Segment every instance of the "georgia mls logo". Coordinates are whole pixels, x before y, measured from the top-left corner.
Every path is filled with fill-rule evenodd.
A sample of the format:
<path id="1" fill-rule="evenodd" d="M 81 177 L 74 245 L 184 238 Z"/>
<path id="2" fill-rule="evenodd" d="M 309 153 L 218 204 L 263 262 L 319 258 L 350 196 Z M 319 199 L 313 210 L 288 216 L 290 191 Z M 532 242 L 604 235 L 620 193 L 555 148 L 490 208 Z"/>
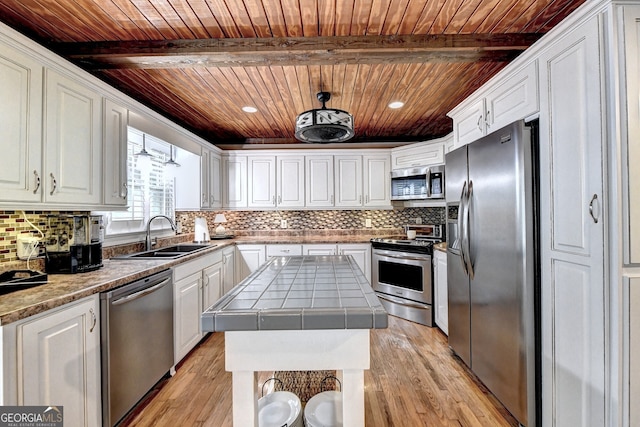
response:
<path id="1" fill-rule="evenodd" d="M 63 427 L 63 406 L 0 406 L 0 427 Z"/>

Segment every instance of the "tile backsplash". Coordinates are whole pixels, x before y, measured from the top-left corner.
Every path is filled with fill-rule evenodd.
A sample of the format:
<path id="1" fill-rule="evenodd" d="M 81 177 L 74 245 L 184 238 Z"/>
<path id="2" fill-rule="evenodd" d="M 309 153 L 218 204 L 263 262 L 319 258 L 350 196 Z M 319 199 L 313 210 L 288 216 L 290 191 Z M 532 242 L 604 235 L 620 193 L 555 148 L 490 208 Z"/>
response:
<path id="1" fill-rule="evenodd" d="M 415 223 L 418 217 L 422 223 L 445 224 L 445 208 L 405 208 L 390 210 L 322 210 L 252 211 L 204 211 L 200 212 L 188 211 L 176 211 L 176 219 L 181 222 L 182 233 L 194 233 L 194 217 L 205 217 L 211 233 L 215 230 L 214 218 L 216 213 L 224 213 L 227 221 L 224 225 L 227 229 L 239 235 L 247 235 L 271 232 L 276 233 L 301 233 L 334 234 L 342 232 L 357 232 L 374 234 L 378 232 L 401 232 L 403 225 Z M 17 261 L 17 236 L 21 234 L 29 234 L 37 236 L 38 232 L 27 222 L 25 218 L 39 228 L 46 234 L 49 227 L 49 216 L 63 214 L 86 215 L 90 212 L 78 212 L 24 211 L 0 211 L 0 264 L 13 263 Z M 283 230 L 280 226 L 282 218 L 287 221 L 287 228 Z M 371 220 L 371 227 L 366 227 L 367 218 Z"/>
<path id="2" fill-rule="evenodd" d="M 445 208 L 423 208 L 407 208 L 396 210 L 327 210 L 247 211 L 234 211 L 200 212 L 184 211 L 176 212 L 176 219 L 181 222 L 183 232 L 189 233 L 194 231 L 194 217 L 205 217 L 211 234 L 215 229 L 214 218 L 217 213 L 224 213 L 227 222 L 224 227 L 235 232 L 266 231 L 283 230 L 280 226 L 282 219 L 287 221 L 287 229 L 292 231 L 299 230 L 318 231 L 325 230 L 352 230 L 400 229 L 406 224 L 415 224 L 418 217 L 425 224 L 445 224 Z M 366 219 L 371 219 L 371 227 L 366 227 Z"/>
<path id="3" fill-rule="evenodd" d="M 85 214 L 89 212 L 63 212 L 41 211 L 24 211 L 24 215 L 22 211 L 0 211 L 0 263 L 14 261 L 18 260 L 17 255 L 17 236 L 21 234 L 27 234 L 39 237 L 39 233 L 27 222 L 27 220 L 40 229 L 46 235 L 48 228 L 48 217 L 61 214 Z"/>

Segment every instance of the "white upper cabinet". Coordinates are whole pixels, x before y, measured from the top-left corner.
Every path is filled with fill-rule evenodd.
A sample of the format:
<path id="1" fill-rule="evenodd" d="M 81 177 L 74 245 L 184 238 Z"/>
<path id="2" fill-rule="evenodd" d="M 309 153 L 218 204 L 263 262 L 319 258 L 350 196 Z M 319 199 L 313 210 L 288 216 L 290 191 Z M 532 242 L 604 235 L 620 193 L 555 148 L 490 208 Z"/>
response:
<path id="1" fill-rule="evenodd" d="M 267 208 L 276 207 L 276 156 L 257 156 L 249 155 L 247 158 L 247 166 L 248 176 L 247 180 L 248 196 L 248 202 L 247 206 L 250 208 Z"/>
<path id="2" fill-rule="evenodd" d="M 234 208 L 247 207 L 247 156 L 223 156 L 223 176 L 224 190 L 223 194 L 225 207 Z"/>
<path id="3" fill-rule="evenodd" d="M 363 155 L 363 190 L 364 196 L 363 207 L 387 207 L 391 206 L 390 194 L 391 190 L 390 175 L 390 156 L 387 154 L 379 154 L 375 155 Z"/>
<path id="4" fill-rule="evenodd" d="M 432 140 L 402 146 L 391 149 L 391 167 L 393 170 L 400 169 L 436 165 L 440 165 L 444 163 L 445 144 L 451 144 L 453 139 L 452 133 L 447 136 Z"/>
<path id="5" fill-rule="evenodd" d="M 334 157 L 335 177 L 335 207 L 345 207 L 362 206 L 363 202 L 362 183 L 362 157 L 357 155 L 337 155 Z"/>
<path id="6" fill-rule="evenodd" d="M 390 195 L 390 154 L 357 155 L 334 155 L 335 175 L 335 206 L 355 208 L 360 207 L 382 208 L 391 206 Z"/>
<path id="7" fill-rule="evenodd" d="M 216 153 L 210 151 L 209 160 L 209 167 L 208 186 L 209 194 L 208 199 L 210 208 L 217 209 L 221 208 L 223 204 L 222 191 L 222 164 L 221 157 Z"/>
<path id="8" fill-rule="evenodd" d="M 488 134 L 495 130 L 499 129 L 516 120 L 525 118 L 539 110 L 539 100 L 538 69 L 536 61 L 533 61 L 511 76 L 503 83 L 498 85 L 486 95 L 486 133 Z"/>
<path id="9" fill-rule="evenodd" d="M 206 209 L 217 209 L 221 208 L 223 204 L 222 195 L 222 161 L 220 155 L 209 149 L 203 148 L 201 156 L 201 191 L 200 200 L 201 208 Z"/>
<path id="10" fill-rule="evenodd" d="M 449 113 L 453 120 L 454 132 L 454 146 L 457 147 L 473 141 L 516 120 L 523 119 L 539 111 L 539 105 L 538 67 L 536 61 L 532 61 L 521 68 L 506 76 L 502 75 L 481 89 L 468 100 L 464 102 Z"/>
<path id="11" fill-rule="evenodd" d="M 70 78 L 51 70 L 47 70 L 45 80 L 45 112 L 44 145 L 46 150 L 45 159 L 45 175 L 42 182 L 46 202 L 69 204 L 93 204 L 98 205 L 102 203 L 102 97 L 94 91 Z"/>
<path id="12" fill-rule="evenodd" d="M 210 197 L 209 187 L 210 179 L 210 175 L 211 171 L 209 166 L 211 153 L 210 150 L 203 149 L 201 154 L 200 171 L 201 182 L 200 185 L 200 202 L 201 208 L 206 209 L 210 207 L 209 197 Z"/>
<path id="13" fill-rule="evenodd" d="M 316 150 L 302 150 L 289 153 L 275 150 L 257 150 L 245 155 L 240 152 L 227 152 L 223 157 L 225 163 L 224 172 L 226 197 L 223 205 L 227 208 L 267 209 L 271 208 L 294 209 L 317 208 L 390 208 L 390 159 L 389 150 L 343 150 L 343 154 L 330 154 Z M 246 197 L 241 196 L 246 189 Z"/>
<path id="14" fill-rule="evenodd" d="M 104 169 L 104 205 L 126 206 L 127 202 L 127 143 L 128 109 L 110 100 L 105 98 L 104 101 L 104 150 L 103 155 Z"/>
<path id="15" fill-rule="evenodd" d="M 0 144 L 2 151 L 0 158 L 0 202 L 39 202 L 42 198 L 43 172 L 42 161 L 42 88 L 43 68 L 42 64 L 2 43 L 0 43 L 0 112 Z"/>
<path id="16" fill-rule="evenodd" d="M 469 104 L 465 104 L 463 108 L 459 110 L 452 116 L 454 129 L 454 138 L 456 142 L 456 146 L 461 146 L 478 139 L 486 134 L 486 115 L 485 98 L 480 98 Z"/>
<path id="17" fill-rule="evenodd" d="M 305 182 L 306 207 L 334 207 L 334 159 L 332 155 L 315 155 L 306 157 Z"/>
<path id="18" fill-rule="evenodd" d="M 289 156 L 277 156 L 277 177 L 276 192 L 277 198 L 276 202 L 278 207 L 285 208 L 301 208 L 305 206 L 305 157 L 302 155 L 293 155 Z"/>

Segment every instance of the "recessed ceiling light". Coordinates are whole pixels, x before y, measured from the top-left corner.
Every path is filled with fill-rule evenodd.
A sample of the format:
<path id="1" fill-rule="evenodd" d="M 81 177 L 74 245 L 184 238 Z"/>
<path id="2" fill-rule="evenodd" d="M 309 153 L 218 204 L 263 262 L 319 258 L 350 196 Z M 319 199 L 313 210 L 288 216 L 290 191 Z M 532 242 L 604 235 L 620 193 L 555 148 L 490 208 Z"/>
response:
<path id="1" fill-rule="evenodd" d="M 404 106 L 404 102 L 399 101 L 395 101 L 388 104 L 388 106 L 389 108 L 396 109 L 400 108 Z"/>
<path id="2" fill-rule="evenodd" d="M 258 111 L 257 108 L 250 106 L 245 106 L 241 109 L 245 112 L 250 113 L 254 113 Z"/>

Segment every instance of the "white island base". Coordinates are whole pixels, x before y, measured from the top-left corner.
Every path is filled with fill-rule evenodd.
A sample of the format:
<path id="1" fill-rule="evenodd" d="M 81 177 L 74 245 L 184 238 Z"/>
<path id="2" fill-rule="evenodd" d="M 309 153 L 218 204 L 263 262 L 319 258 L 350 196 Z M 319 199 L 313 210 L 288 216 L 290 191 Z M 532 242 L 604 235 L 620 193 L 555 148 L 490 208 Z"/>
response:
<path id="1" fill-rule="evenodd" d="M 335 370 L 342 384 L 343 410 L 343 427 L 365 427 L 364 406 L 364 370 L 370 367 L 370 329 L 327 329 L 325 330 L 311 330 L 225 331 L 225 369 L 233 374 L 233 425 L 237 427 L 258 427 L 258 415 L 257 406 L 258 396 L 257 371 L 294 371 L 317 370 Z"/>

